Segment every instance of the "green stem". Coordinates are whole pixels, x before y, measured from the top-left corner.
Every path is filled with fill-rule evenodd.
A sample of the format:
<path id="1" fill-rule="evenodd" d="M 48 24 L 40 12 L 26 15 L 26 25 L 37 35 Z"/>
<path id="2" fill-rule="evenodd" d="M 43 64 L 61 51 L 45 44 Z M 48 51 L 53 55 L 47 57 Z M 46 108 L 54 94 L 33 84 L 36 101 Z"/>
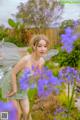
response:
<path id="1" fill-rule="evenodd" d="M 69 104 L 69 109 L 71 109 L 72 104 L 74 95 L 75 89 L 75 84 L 72 89 L 72 93 L 71 98 Z"/>
<path id="2" fill-rule="evenodd" d="M 74 79 L 74 83 L 72 88 L 71 99 L 70 97 L 70 93 L 69 95 L 70 90 L 70 86 L 68 82 L 68 111 L 67 120 L 70 120 L 70 113 L 72 105 L 74 95 L 75 91 L 75 89 L 76 81 Z"/>
<path id="3" fill-rule="evenodd" d="M 69 103 L 70 91 L 70 84 L 68 82 L 68 103 Z"/>
<path id="4" fill-rule="evenodd" d="M 68 120 L 69 120 L 69 105 L 70 93 L 70 84 L 68 82 L 68 100 L 67 107 L 68 105 L 67 109 L 68 107 L 67 119 Z"/>

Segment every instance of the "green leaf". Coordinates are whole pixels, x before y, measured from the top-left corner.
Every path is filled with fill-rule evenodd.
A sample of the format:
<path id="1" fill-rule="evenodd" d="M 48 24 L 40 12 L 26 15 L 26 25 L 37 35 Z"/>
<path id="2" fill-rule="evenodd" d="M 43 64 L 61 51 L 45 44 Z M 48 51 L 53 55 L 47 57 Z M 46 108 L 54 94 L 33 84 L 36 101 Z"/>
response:
<path id="1" fill-rule="evenodd" d="M 9 20 L 8 18 L 8 24 L 12 27 L 16 27 L 16 22 L 15 24 L 14 20 L 11 19 L 11 17 Z"/>
<path id="2" fill-rule="evenodd" d="M 37 93 L 37 89 L 35 87 L 34 89 L 30 89 L 28 90 L 28 94 L 29 98 L 33 101 L 35 96 Z"/>

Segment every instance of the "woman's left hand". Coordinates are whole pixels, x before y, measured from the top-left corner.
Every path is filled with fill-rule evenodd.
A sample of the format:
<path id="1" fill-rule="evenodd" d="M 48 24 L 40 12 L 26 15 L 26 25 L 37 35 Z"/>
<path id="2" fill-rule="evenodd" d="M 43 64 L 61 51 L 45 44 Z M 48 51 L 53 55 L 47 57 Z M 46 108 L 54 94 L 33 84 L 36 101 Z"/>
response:
<path id="1" fill-rule="evenodd" d="M 12 95 L 16 94 L 17 90 L 13 90 L 13 91 L 8 93 L 6 96 L 9 97 L 14 96 Z"/>

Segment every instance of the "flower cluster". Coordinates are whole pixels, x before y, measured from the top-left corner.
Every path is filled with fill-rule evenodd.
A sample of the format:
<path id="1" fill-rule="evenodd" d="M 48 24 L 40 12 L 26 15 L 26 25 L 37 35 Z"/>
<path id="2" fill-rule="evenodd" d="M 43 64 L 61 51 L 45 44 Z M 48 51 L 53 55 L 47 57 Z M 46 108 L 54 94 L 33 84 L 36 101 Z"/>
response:
<path id="1" fill-rule="evenodd" d="M 8 112 L 8 120 L 17 120 L 18 119 L 17 116 L 17 111 L 12 102 L 11 101 L 7 102 L 0 101 L 0 112 Z M 5 119 L 5 118 L 4 117 L 4 119 Z"/>
<path id="2" fill-rule="evenodd" d="M 63 80 L 67 83 L 69 84 L 66 84 L 66 88 L 67 98 L 67 119 L 70 120 L 71 114 L 71 110 L 73 106 L 73 104 L 75 100 L 75 96 L 76 84 L 78 84 L 80 81 L 80 75 L 79 71 L 74 68 L 68 66 L 68 67 L 62 69 L 59 73 L 59 78 L 65 79 Z"/>
<path id="3" fill-rule="evenodd" d="M 67 114 L 65 113 L 67 113 L 67 109 L 66 109 L 62 107 L 58 107 L 58 109 L 57 107 L 54 113 L 54 119 L 52 120 L 59 120 L 57 119 L 61 120 L 65 120 L 67 118 Z"/>
<path id="4" fill-rule="evenodd" d="M 20 78 L 19 83 L 20 81 L 20 88 L 23 90 L 27 90 L 31 88 L 35 88 L 36 86 L 37 80 L 40 73 L 40 70 L 38 68 L 36 72 L 35 70 L 33 73 L 34 67 L 33 65 L 31 70 L 28 68 L 25 69 L 21 77 Z"/>
<path id="5" fill-rule="evenodd" d="M 74 32 L 72 28 L 71 27 L 67 27 L 65 30 L 65 34 L 62 34 L 61 37 L 61 42 L 63 46 L 62 47 L 63 50 L 66 50 L 67 53 L 70 53 L 73 49 L 73 44 L 75 40 L 77 40 L 78 37 L 77 34 L 74 34 L 73 36 L 73 32 Z"/>
<path id="6" fill-rule="evenodd" d="M 57 87 L 61 86 L 61 82 L 63 82 L 57 78 L 58 77 L 53 76 L 52 71 L 47 69 L 48 68 L 43 68 L 40 78 L 38 81 L 38 95 L 41 96 L 47 96 L 54 91 L 57 95 L 59 92 L 59 88 Z"/>
<path id="7" fill-rule="evenodd" d="M 24 73 L 20 79 L 20 86 L 22 90 L 26 90 L 30 88 L 35 88 L 36 87 L 38 91 L 38 95 L 41 96 L 47 96 L 54 91 L 54 92 L 58 94 L 59 93 L 59 89 L 61 85 L 62 80 L 61 80 L 54 76 L 53 75 L 52 71 L 47 68 L 48 67 L 43 67 L 43 69 L 42 70 L 36 69 L 36 72 L 34 69 L 34 67 L 31 69 L 34 70 L 33 74 L 31 76 L 30 70 L 26 69 L 24 72 Z"/>
<path id="8" fill-rule="evenodd" d="M 68 66 L 69 67 L 63 68 L 64 69 L 60 70 L 58 78 L 59 76 L 59 78 L 64 80 L 64 78 L 66 82 L 69 83 L 73 83 L 75 79 L 77 81 L 75 82 L 80 82 L 80 75 L 78 70 L 77 72 L 77 70 L 73 68 Z"/>
<path id="9" fill-rule="evenodd" d="M 21 76 L 19 81 L 20 83 L 20 87 L 22 90 L 26 90 L 29 89 L 29 80 L 30 70 L 29 69 L 25 69 L 22 76 Z"/>

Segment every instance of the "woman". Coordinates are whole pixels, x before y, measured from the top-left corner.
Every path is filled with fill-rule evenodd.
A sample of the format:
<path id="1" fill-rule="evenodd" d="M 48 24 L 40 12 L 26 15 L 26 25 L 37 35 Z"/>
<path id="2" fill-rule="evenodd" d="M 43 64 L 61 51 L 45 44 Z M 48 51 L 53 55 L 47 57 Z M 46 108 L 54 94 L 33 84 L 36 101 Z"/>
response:
<path id="1" fill-rule="evenodd" d="M 31 41 L 32 50 L 33 50 L 31 54 L 25 56 L 16 64 L 12 70 L 11 74 L 12 80 L 12 91 L 7 94 L 7 97 L 10 98 L 11 98 L 11 99 L 14 103 L 18 111 L 18 120 L 20 120 L 20 109 L 22 110 L 24 120 L 32 119 L 29 116 L 30 107 L 29 106 L 29 101 L 27 96 L 27 92 L 22 90 L 21 91 L 17 83 L 18 80 L 17 80 L 17 76 L 20 71 L 22 71 L 22 74 L 24 74 L 24 69 L 29 69 L 31 73 L 32 72 L 35 72 L 33 71 L 32 70 L 32 66 L 34 66 L 35 71 L 37 68 L 41 70 L 43 66 L 45 61 L 44 62 L 43 56 L 47 53 L 49 42 L 48 38 L 44 35 L 37 35 L 33 37 Z M 20 108 L 18 107 L 20 106 Z M 18 105 L 19 103 L 19 106 Z"/>

